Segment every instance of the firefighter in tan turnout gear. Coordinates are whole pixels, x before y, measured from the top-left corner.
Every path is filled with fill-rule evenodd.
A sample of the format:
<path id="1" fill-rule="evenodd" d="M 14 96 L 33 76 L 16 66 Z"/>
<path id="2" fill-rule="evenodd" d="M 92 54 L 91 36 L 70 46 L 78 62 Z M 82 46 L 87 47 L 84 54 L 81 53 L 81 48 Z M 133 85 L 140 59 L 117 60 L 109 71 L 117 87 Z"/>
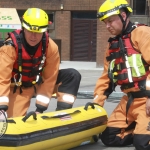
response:
<path id="1" fill-rule="evenodd" d="M 105 101 L 115 88 L 118 85 L 120 85 L 122 91 L 125 93 L 118 105 L 114 110 L 110 116 L 108 120 L 107 128 L 100 136 L 103 143 L 107 146 L 124 146 L 132 144 L 136 147 L 136 150 L 150 150 L 150 73 L 149 69 L 150 63 L 150 27 L 140 24 L 135 24 L 130 21 L 129 16 L 132 11 L 132 9 L 129 5 L 126 0 L 106 0 L 100 7 L 97 15 L 101 22 L 103 21 L 107 29 L 114 37 L 109 38 L 108 43 L 108 48 L 106 52 L 106 56 L 104 60 L 104 70 L 101 77 L 98 80 L 94 92 L 94 102 L 99 104 L 99 105 L 103 106 Z"/>
<path id="2" fill-rule="evenodd" d="M 71 108 L 76 98 L 81 78 L 81 76 L 77 70 L 73 69 L 63 69 L 59 70 L 60 58 L 57 45 L 54 42 L 48 35 L 47 31 L 48 23 L 48 16 L 44 10 L 37 8 L 28 8 L 23 16 L 22 23 L 23 29 L 14 31 L 10 33 L 8 38 L 4 41 L 4 45 L 0 49 L 0 59 L 1 63 L 0 70 L 0 110 L 8 111 L 7 112 L 8 117 L 14 117 L 21 116 L 25 115 L 29 107 L 31 98 L 36 95 L 36 113 L 42 113 L 46 110 L 48 106 L 53 93 L 56 92 L 57 96 L 57 106 L 56 110 L 68 109 Z"/>

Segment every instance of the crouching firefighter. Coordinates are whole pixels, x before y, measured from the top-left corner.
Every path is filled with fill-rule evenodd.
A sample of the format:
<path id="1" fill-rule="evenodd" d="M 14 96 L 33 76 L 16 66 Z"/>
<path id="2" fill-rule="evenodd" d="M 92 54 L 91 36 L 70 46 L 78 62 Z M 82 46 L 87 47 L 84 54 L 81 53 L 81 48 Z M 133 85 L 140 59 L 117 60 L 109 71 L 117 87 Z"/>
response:
<path id="1" fill-rule="evenodd" d="M 99 105 L 103 106 L 105 101 L 113 91 L 118 84 L 121 88 L 122 92 L 125 93 L 121 100 L 110 116 L 108 120 L 107 127 L 105 131 L 100 136 L 103 143 L 107 146 L 124 146 L 132 144 L 136 147 L 136 150 L 149 150 L 150 148 L 150 88 L 150 73 L 149 69 L 150 63 L 150 27 L 140 24 L 135 24 L 130 21 L 129 16 L 132 10 L 126 0 L 106 0 L 101 6 L 98 13 L 98 18 L 105 23 L 107 29 L 114 37 L 109 38 L 108 50 L 106 52 L 106 56 L 104 62 L 104 70 L 102 76 L 98 80 L 94 92 L 94 102 L 98 103 Z"/>
<path id="2" fill-rule="evenodd" d="M 43 113 L 48 107 L 51 98 L 54 92 L 57 94 L 57 105 L 56 110 L 60 110 L 72 108 L 74 102 L 76 98 L 81 78 L 81 76 L 77 70 L 71 68 L 69 69 L 63 69 L 59 70 L 60 59 L 57 45 L 54 42 L 48 35 L 47 31 L 48 23 L 48 16 L 45 11 L 38 8 L 30 8 L 26 10 L 23 16 L 22 24 L 23 30 L 16 30 L 10 33 L 8 38 L 4 41 L 4 45 L 0 49 L 0 58 L 1 62 L 0 73 L 0 110 L 8 111 L 7 112 L 8 117 L 16 117 L 25 115 L 30 105 L 30 101 L 33 96 L 37 97 L 36 98 L 36 113 Z"/>

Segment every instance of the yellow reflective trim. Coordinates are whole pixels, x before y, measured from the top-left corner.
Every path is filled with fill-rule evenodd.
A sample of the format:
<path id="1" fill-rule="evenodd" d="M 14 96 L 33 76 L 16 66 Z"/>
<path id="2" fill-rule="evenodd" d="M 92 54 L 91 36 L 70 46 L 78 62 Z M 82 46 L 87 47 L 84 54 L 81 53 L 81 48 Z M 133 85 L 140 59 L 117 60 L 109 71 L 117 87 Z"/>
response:
<path id="1" fill-rule="evenodd" d="M 138 77 L 142 76 L 141 75 L 139 71 L 139 68 L 138 68 L 136 56 L 138 54 L 133 54 L 132 56 L 133 60 L 132 63 L 133 61 L 133 66 L 136 72 L 137 76 Z"/>
<path id="2" fill-rule="evenodd" d="M 22 66 L 19 66 L 19 71 L 22 72 Z"/>

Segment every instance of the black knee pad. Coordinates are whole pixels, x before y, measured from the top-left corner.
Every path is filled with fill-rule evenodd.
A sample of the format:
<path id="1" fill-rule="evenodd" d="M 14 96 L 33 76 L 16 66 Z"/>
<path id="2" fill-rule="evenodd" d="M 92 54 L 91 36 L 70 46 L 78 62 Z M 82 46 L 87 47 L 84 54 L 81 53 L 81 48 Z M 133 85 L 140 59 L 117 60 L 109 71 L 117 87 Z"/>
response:
<path id="1" fill-rule="evenodd" d="M 150 135 L 146 134 L 134 134 L 133 143 L 134 147 L 135 145 L 136 150 L 150 150 L 150 146 L 149 142 L 150 138 Z"/>
<path id="2" fill-rule="evenodd" d="M 57 105 L 56 111 L 68 109 L 72 108 L 72 104 L 70 104 L 63 102 L 59 102 L 58 100 Z"/>
<path id="3" fill-rule="evenodd" d="M 133 135 L 131 134 L 126 135 L 123 139 L 120 137 L 116 135 L 121 133 L 121 128 L 109 127 L 107 127 L 104 131 L 103 133 L 102 131 L 101 137 L 101 141 L 107 146 L 125 146 L 133 144 Z"/>
<path id="4" fill-rule="evenodd" d="M 81 79 L 81 75 L 77 70 L 70 68 L 67 69 L 61 69 L 59 72 L 56 84 L 57 84 L 61 83 L 58 88 L 58 92 L 65 93 L 67 93 L 75 96 L 76 98 L 79 87 Z"/>
<path id="5" fill-rule="evenodd" d="M 81 75 L 76 69 L 70 68 L 68 69 L 68 73 L 70 73 L 70 75 L 74 76 L 74 78 L 78 79 L 80 82 L 81 78 Z"/>

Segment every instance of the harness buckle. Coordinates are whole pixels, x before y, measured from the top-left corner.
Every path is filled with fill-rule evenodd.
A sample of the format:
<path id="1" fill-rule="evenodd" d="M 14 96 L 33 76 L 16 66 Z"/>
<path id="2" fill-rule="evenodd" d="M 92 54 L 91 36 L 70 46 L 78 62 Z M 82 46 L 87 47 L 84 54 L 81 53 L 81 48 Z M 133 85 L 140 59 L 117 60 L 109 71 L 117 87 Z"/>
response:
<path id="1" fill-rule="evenodd" d="M 41 61 L 41 64 L 39 66 L 39 70 L 42 70 L 43 67 L 46 59 L 46 56 L 44 54 Z"/>
<path id="2" fill-rule="evenodd" d="M 14 81 L 16 86 L 21 86 L 22 84 L 21 80 L 22 82 L 22 75 L 20 73 L 20 77 L 18 83 L 16 79 L 17 74 L 15 74 L 14 77 Z"/>
<path id="3" fill-rule="evenodd" d="M 132 25 L 132 28 L 137 28 L 139 26 L 136 26 L 140 23 L 136 22 L 134 23 L 136 24 Z"/>

